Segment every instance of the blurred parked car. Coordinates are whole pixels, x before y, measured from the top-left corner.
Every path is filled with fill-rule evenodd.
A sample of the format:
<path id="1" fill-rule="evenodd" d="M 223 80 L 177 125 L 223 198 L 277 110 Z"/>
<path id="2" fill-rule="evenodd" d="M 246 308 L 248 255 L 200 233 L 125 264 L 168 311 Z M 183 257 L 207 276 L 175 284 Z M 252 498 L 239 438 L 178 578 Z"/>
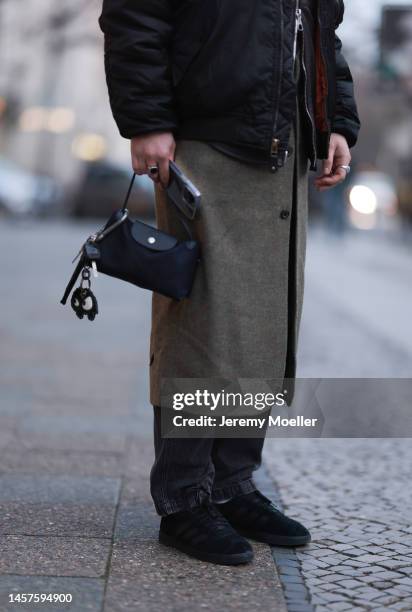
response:
<path id="1" fill-rule="evenodd" d="M 0 209 L 7 214 L 18 216 L 31 215 L 45 215 L 51 212 L 60 198 L 61 193 L 56 183 L 52 178 L 45 176 L 32 174 L 21 168 L 8 160 L 0 159 Z"/>
<path id="2" fill-rule="evenodd" d="M 90 217 L 100 216 L 107 217 L 116 209 L 122 206 L 132 175 L 129 169 L 106 162 L 101 161 L 85 164 L 83 177 L 69 198 L 68 209 L 77 217 Z M 128 204 L 128 208 L 131 214 L 138 216 L 154 216 L 153 191 L 153 182 L 146 176 L 138 176 L 135 181 L 134 187 Z"/>
<path id="3" fill-rule="evenodd" d="M 412 175 L 411 171 L 412 165 L 412 159 L 408 158 L 401 161 L 399 165 L 400 175 L 398 184 L 399 200 L 399 208 L 401 213 L 408 222 L 412 224 Z"/>
<path id="4" fill-rule="evenodd" d="M 388 228 L 392 226 L 396 220 L 399 209 L 397 190 L 394 180 L 387 174 L 376 170 L 364 170 L 356 173 L 352 180 L 348 190 L 349 220 L 354 227 L 361 229 Z"/>

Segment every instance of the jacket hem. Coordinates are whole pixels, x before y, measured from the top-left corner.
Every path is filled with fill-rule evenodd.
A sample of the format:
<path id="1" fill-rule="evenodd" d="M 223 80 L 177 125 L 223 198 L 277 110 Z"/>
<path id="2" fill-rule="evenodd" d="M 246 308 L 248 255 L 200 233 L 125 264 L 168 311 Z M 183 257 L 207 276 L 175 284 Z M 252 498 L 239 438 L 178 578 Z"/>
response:
<path id="1" fill-rule="evenodd" d="M 248 125 L 248 118 L 231 115 L 217 117 L 202 117 L 185 120 L 178 125 L 176 132 L 176 138 L 183 139 L 193 140 L 222 142 L 234 146 L 250 146 L 268 155 L 268 160 L 270 155 L 269 145 L 262 144 L 268 140 L 265 136 L 266 130 L 258 128 L 256 124 Z M 256 131 L 260 132 L 260 137 L 257 142 Z"/>

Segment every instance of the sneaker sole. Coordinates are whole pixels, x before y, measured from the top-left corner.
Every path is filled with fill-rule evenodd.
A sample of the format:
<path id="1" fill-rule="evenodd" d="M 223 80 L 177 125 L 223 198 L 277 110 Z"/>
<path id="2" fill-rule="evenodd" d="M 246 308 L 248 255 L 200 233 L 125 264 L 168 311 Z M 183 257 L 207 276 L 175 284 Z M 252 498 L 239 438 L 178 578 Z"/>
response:
<path id="1" fill-rule="evenodd" d="M 253 551 L 251 550 L 244 553 L 231 554 L 201 553 L 197 550 L 180 542 L 176 537 L 167 535 L 163 533 L 159 533 L 159 542 L 165 546 L 172 547 L 190 556 L 199 560 L 221 565 L 239 565 L 249 563 L 253 558 Z"/>
<path id="2" fill-rule="evenodd" d="M 291 547 L 302 546 L 307 544 L 311 542 L 311 536 L 279 536 L 262 532 L 255 532 L 242 530 L 238 529 L 234 526 L 238 533 L 244 537 L 263 543 L 274 546 L 286 546 Z"/>

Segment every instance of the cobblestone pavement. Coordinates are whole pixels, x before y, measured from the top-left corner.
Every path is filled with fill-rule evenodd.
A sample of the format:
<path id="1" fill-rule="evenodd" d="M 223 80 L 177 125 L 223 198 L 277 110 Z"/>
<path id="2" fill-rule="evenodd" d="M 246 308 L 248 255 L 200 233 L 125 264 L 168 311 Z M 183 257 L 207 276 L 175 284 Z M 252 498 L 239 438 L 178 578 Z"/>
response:
<path id="1" fill-rule="evenodd" d="M 388 610 L 412 610 L 412 539 L 410 473 L 412 453 L 409 440 L 272 440 L 267 440 L 266 453 L 266 464 L 271 474 L 275 475 L 284 505 L 291 515 L 299 518 L 312 531 L 313 543 L 297 552 L 305 582 L 311 594 L 311 601 L 319 611 Z"/>
<path id="2" fill-rule="evenodd" d="M 312 531 L 313 543 L 295 553 L 273 550 L 284 586 L 290 610 L 344 611 L 369 610 L 380 612 L 387 610 L 412 611 L 412 492 L 410 483 L 412 447 L 410 439 L 268 439 L 265 445 L 265 463 L 271 477 L 278 484 L 282 503 L 291 515 L 303 521 Z M 380 241 L 361 241 L 353 237 L 342 245 L 331 241 L 320 232 L 315 232 L 310 243 L 308 258 L 306 296 L 302 335 L 299 375 L 303 377 L 409 377 L 412 360 L 412 338 L 409 313 L 411 286 L 405 282 L 407 271 L 411 269 L 412 256 L 403 245 L 396 246 Z"/>
<path id="3" fill-rule="evenodd" d="M 255 544 L 255 559 L 252 565 L 236 568 L 215 566 L 199 562 L 157 544 L 158 522 L 150 499 L 148 477 L 152 461 L 151 408 L 147 401 L 149 294 L 105 276 L 92 282 L 101 308 L 95 322 L 79 321 L 69 308 L 58 304 L 72 268 L 70 261 L 79 248 L 79 242 L 102 222 L 77 224 L 53 222 L 16 224 L 0 221 L 0 297 L 2 317 L 0 331 L 0 612 L 27 610 L 86 612 L 179 612 L 203 610 L 247 611 L 257 609 L 286 612 L 281 586 L 269 547 Z M 72 604 L 9 604 L 9 594 L 24 593 L 71 593 Z"/>

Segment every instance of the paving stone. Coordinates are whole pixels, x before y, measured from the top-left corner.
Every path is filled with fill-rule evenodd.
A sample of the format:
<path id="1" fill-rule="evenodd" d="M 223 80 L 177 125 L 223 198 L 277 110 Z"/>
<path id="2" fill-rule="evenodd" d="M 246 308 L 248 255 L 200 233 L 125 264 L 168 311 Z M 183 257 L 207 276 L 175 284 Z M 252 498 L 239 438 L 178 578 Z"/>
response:
<path id="1" fill-rule="evenodd" d="M 326 583 L 326 582 L 319 586 L 319 587 L 322 591 L 333 592 L 341 593 L 340 592 L 338 588 L 335 582 Z"/>
<path id="2" fill-rule="evenodd" d="M 357 567 L 359 568 L 346 565 L 341 564 L 338 569 L 339 569 L 339 574 L 343 576 L 348 576 L 358 578 L 363 577 L 368 570 L 367 566 Z"/>
<path id="3" fill-rule="evenodd" d="M 311 603 L 303 603 L 299 604 L 295 603 L 289 603 L 288 606 L 288 612 L 313 612 L 316 610 L 315 609 Z"/>
<path id="4" fill-rule="evenodd" d="M 401 578 L 394 578 L 394 582 L 401 585 L 411 587 L 411 591 L 412 589 L 412 578 L 410 577 L 403 577 Z"/>
<path id="5" fill-rule="evenodd" d="M 398 599 L 396 597 L 392 596 L 384 595 L 382 595 L 376 599 L 375 602 L 380 604 L 381 605 L 387 605 L 389 606 L 391 604 L 397 603 Z"/>
<path id="6" fill-rule="evenodd" d="M 394 569 L 392 570 L 400 569 L 405 572 L 412 572 L 412 566 L 409 561 L 405 560 L 401 561 L 397 559 L 391 559 L 383 562 L 379 562 L 379 565 L 387 569 Z"/>
<path id="7" fill-rule="evenodd" d="M 301 563 L 297 560 L 285 559 L 287 560 L 282 560 L 277 557 L 278 560 L 281 565 L 281 567 L 285 569 L 290 568 L 291 570 L 295 570 L 300 568 L 301 567 Z"/>
<path id="8" fill-rule="evenodd" d="M 350 589 L 352 588 L 356 589 L 357 587 L 361 586 L 361 583 L 359 581 L 355 580 L 351 580 L 345 579 L 343 580 L 339 579 L 338 584 L 342 587 Z"/>
<path id="9" fill-rule="evenodd" d="M 99 477 L 48 476 L 0 475 L 0 502 L 13 502 L 17 501 L 35 503 L 53 502 L 68 503 L 98 503 L 117 504 L 120 483 L 118 479 Z"/>
<path id="10" fill-rule="evenodd" d="M 61 610 L 73 612 L 100 612 L 102 608 L 104 591 L 104 580 L 89 578 L 57 577 L 49 577 L 8 575 L 0 577 L 0 612 L 14 612 L 18 610 L 26 611 L 39 610 Z M 19 593 L 72 594 L 72 602 L 61 604 L 55 607 L 49 604 L 41 603 L 17 603 L 10 604 L 9 594 L 16 594 Z"/>
<path id="11" fill-rule="evenodd" d="M 278 564 L 277 567 L 279 575 L 281 575 L 285 579 L 288 577 L 293 577 L 300 573 L 299 569 L 297 567 L 283 566 Z"/>
<path id="12" fill-rule="evenodd" d="M 382 547 L 378 546 L 366 546 L 368 547 L 363 547 L 363 550 L 366 552 L 370 554 L 376 554 L 381 555 L 383 551 L 382 552 Z"/>
<path id="13" fill-rule="evenodd" d="M 335 573 L 331 572 L 330 573 L 325 575 L 323 579 L 326 582 L 341 583 L 344 577 L 339 573 Z"/>
<path id="14" fill-rule="evenodd" d="M 392 587 L 394 583 L 393 582 L 385 581 L 375 581 L 371 583 L 371 586 L 375 587 L 375 588 L 384 590 Z"/>
<path id="15" fill-rule="evenodd" d="M 390 549 L 398 553 L 402 553 L 409 554 L 410 552 L 410 548 L 407 546 L 403 544 L 395 544 L 390 546 Z"/>
<path id="16" fill-rule="evenodd" d="M 126 539 L 130 541 L 145 540 L 149 540 L 156 541 L 158 536 L 160 521 L 159 515 L 158 517 L 151 502 L 125 502 L 121 501 L 119 507 L 117 515 L 115 531 L 114 536 L 116 540 Z"/>
<path id="17" fill-rule="evenodd" d="M 11 536 L 1 536 L 0 541 L 0 574 L 79 576 L 77 577 L 102 577 L 105 573 L 110 547 L 110 540 L 85 538 Z"/>
<path id="18" fill-rule="evenodd" d="M 385 580 L 394 580 L 401 577 L 401 573 L 397 572 L 385 570 L 384 571 L 380 571 L 374 574 L 376 578 L 376 579 Z"/>
<path id="19" fill-rule="evenodd" d="M 350 544 L 335 543 L 331 545 L 332 550 L 338 551 L 345 552 L 345 554 L 348 554 L 347 550 L 352 549 L 352 548 L 351 544 Z M 342 604 L 335 604 L 335 606 L 342 606 Z"/>
<path id="20" fill-rule="evenodd" d="M 27 450 L 20 445 L 3 451 L 0 458 L 0 469 L 2 473 L 10 472 L 33 473 L 58 475 L 59 474 L 69 474 L 73 476 L 120 476 L 123 472 L 123 454 L 121 453 L 67 451 L 63 453 L 59 450 Z"/>
<path id="21" fill-rule="evenodd" d="M 334 603 L 330 603 L 329 605 L 329 609 L 333 611 L 339 612 L 343 612 L 347 610 L 350 610 L 351 606 L 351 603 L 347 602 L 338 602 Z"/>
<path id="22" fill-rule="evenodd" d="M 322 593 L 321 598 L 323 601 L 328 603 L 339 602 L 344 601 L 345 598 L 337 593 Z"/>
<path id="23" fill-rule="evenodd" d="M 351 547 L 349 547 L 344 551 L 345 555 L 352 557 L 358 557 L 363 555 L 364 554 L 365 554 L 363 549 L 359 549 Z"/>
<path id="24" fill-rule="evenodd" d="M 177 612 L 193 612 L 193 610 L 223 610 L 248 612 L 252 609 L 273 609 L 280 612 L 286 612 L 281 592 L 277 587 L 276 576 L 273 571 L 273 561 L 267 547 L 263 545 L 255 545 L 255 561 L 250 565 L 235 567 L 223 567 L 194 560 L 170 548 L 163 547 L 155 542 L 137 543 L 122 541 L 115 544 L 112 562 L 112 570 L 108 585 L 105 608 L 105 612 L 122 612 L 128 610 L 143 612 L 158 612 L 162 610 Z M 206 596 L 212 589 L 213 597 Z"/>
<path id="25" fill-rule="evenodd" d="M 343 566 L 349 566 L 355 568 L 366 568 L 371 566 L 370 563 L 364 561 L 360 561 L 357 559 L 352 559 L 344 561 L 342 563 Z"/>
<path id="26" fill-rule="evenodd" d="M 279 574 L 280 577 L 284 586 L 287 587 L 292 584 L 302 585 L 302 577 L 299 575 L 295 575 L 297 574 L 291 575 L 285 574 L 280 571 Z"/>
<path id="27" fill-rule="evenodd" d="M 121 433 L 100 433 L 92 430 L 88 431 L 72 429 L 70 427 L 70 423 L 65 420 L 63 423 L 55 423 L 53 430 L 49 431 L 46 437 L 40 427 L 32 432 L 29 428 L 29 424 L 25 424 L 24 429 L 19 431 L 19 439 L 22 445 L 28 449 L 45 449 L 67 451 L 89 451 L 96 452 L 103 451 L 120 453 L 125 451 L 126 435 Z"/>
<path id="28" fill-rule="evenodd" d="M 387 560 L 388 558 L 389 557 L 382 556 L 378 556 L 366 554 L 367 555 L 362 555 L 357 558 L 357 562 L 362 562 L 370 564 L 378 563 L 381 561 Z"/>
<path id="29" fill-rule="evenodd" d="M 6 534 L 45 535 L 76 535 L 90 537 L 111 537 L 114 517 L 120 486 L 120 480 L 101 477 L 91 477 L 20 475 L 0 475 L 0 533 Z"/>
<path id="30" fill-rule="evenodd" d="M 366 587 L 362 587 L 356 590 L 356 594 L 371 601 L 373 601 L 377 598 L 381 596 L 382 592 L 381 590 L 377 588 L 372 585 L 373 586 Z"/>
<path id="31" fill-rule="evenodd" d="M 48 535 L 110 538 L 112 534 L 115 511 L 115 506 L 96 505 L 88 504 L 83 505 L 73 504 L 32 504 L 17 502 L 5 504 L 0 504 L 0 534 L 17 535 Z"/>

